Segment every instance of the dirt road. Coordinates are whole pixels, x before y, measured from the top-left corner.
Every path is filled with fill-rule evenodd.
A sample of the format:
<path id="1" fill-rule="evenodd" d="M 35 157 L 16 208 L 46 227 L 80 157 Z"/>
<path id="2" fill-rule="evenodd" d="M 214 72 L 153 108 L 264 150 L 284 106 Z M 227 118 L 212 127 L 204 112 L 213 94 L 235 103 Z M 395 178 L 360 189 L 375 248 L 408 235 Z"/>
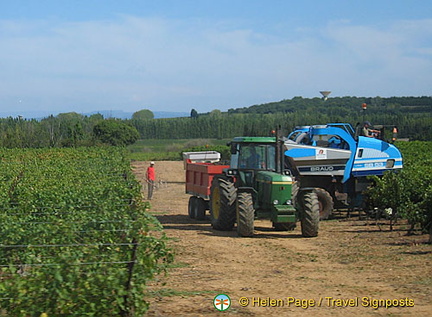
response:
<path id="1" fill-rule="evenodd" d="M 176 254 L 176 260 L 167 277 L 160 277 L 149 286 L 152 296 L 149 300 L 151 304 L 148 316 L 218 316 L 222 315 L 247 316 L 303 316 L 311 314 L 319 316 L 430 316 L 432 309 L 432 245 L 427 245 L 428 235 L 405 236 L 407 224 L 399 222 L 391 232 L 386 221 L 377 222 L 358 218 L 357 214 L 348 219 L 343 215 L 320 223 L 320 232 L 317 238 L 302 238 L 299 227 L 289 232 L 276 232 L 271 230 L 271 222 L 257 220 L 255 238 L 238 238 L 235 230 L 228 232 L 220 232 L 212 229 L 209 222 L 190 219 L 187 214 L 187 204 L 189 196 L 184 193 L 184 171 L 182 162 L 156 162 L 157 179 L 164 181 L 155 192 L 151 210 L 163 225 Z M 217 294 L 227 294 L 231 300 L 231 307 L 222 313 L 212 305 Z M 133 162 L 132 166 L 139 180 L 143 181 L 148 162 Z M 386 308 L 382 305 L 400 306 Z"/>

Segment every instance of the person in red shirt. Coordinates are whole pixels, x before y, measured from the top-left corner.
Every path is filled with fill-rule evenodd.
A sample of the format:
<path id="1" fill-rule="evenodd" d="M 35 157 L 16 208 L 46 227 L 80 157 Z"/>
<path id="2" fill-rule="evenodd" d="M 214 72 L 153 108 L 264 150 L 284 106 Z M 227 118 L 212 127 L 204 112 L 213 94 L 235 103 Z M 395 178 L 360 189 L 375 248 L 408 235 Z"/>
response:
<path id="1" fill-rule="evenodd" d="M 152 198 L 154 186 L 155 178 L 155 171 L 154 166 L 156 164 L 152 161 L 151 163 L 150 161 L 150 165 L 147 169 L 146 175 L 146 179 L 148 186 L 148 199 L 151 200 Z"/>

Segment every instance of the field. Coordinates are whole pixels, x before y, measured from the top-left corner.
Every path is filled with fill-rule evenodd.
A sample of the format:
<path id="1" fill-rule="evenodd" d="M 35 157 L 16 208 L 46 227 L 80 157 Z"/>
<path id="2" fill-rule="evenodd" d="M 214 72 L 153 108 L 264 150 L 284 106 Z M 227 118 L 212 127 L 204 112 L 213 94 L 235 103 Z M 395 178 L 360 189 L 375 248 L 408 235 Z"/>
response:
<path id="1" fill-rule="evenodd" d="M 400 219 L 391 232 L 388 221 L 382 220 L 377 222 L 354 214 L 348 219 L 344 213 L 337 215 L 335 219 L 321 222 L 319 237 L 306 239 L 301 237 L 299 227 L 291 232 L 272 232 L 268 221 L 256 222 L 256 236 L 252 238 L 238 238 L 235 232 L 219 232 L 212 229 L 208 221 L 191 220 L 187 215 L 187 204 L 189 196 L 184 193 L 184 171 L 182 162 L 161 162 L 156 162 L 157 177 L 161 182 L 151 202 L 151 211 L 161 222 L 176 254 L 174 264 L 166 278 L 160 278 L 150 284 L 151 304 L 148 316 L 218 316 L 222 314 L 213 307 L 213 298 L 222 292 L 231 298 L 231 307 L 223 314 L 237 316 L 302 316 L 313 314 L 320 316 L 429 316 L 432 308 L 432 245 L 427 244 L 428 236 L 417 231 L 411 236 L 405 235 L 409 225 Z M 142 182 L 148 162 L 132 162 L 135 174 Z M 390 305 L 400 307 L 384 307 Z"/>
<path id="2" fill-rule="evenodd" d="M 147 212 L 148 205 L 142 201 L 139 184 L 131 173 L 130 163 L 123 148 L 101 148 L 55 149 L 0 149 L 0 190 L 0 217 L 2 225 L 0 232 L 0 316 L 132 316 L 133 312 L 142 313 L 148 308 L 143 295 L 146 281 L 165 267 L 170 258 L 157 222 Z"/>

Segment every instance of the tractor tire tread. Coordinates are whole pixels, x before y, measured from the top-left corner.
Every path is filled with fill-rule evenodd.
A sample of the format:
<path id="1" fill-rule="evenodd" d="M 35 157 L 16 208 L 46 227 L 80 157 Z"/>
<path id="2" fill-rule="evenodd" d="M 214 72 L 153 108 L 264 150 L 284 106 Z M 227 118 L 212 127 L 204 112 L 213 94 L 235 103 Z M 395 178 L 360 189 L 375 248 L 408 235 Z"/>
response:
<path id="1" fill-rule="evenodd" d="M 229 231 L 233 229 L 235 222 L 236 215 L 235 212 L 235 205 L 237 193 L 234 184 L 225 176 L 215 176 L 212 182 L 212 189 L 217 185 L 219 192 L 219 206 L 218 217 L 213 216 L 216 214 L 212 211 L 213 202 L 210 202 L 210 209 L 211 223 L 213 228 L 217 230 L 224 231 Z"/>
<path id="2" fill-rule="evenodd" d="M 300 217 L 301 223 L 301 229 L 303 237 L 314 237 L 318 236 L 320 216 L 319 211 L 318 195 L 313 191 L 303 193 L 302 198 L 302 208 Z"/>
<path id="3" fill-rule="evenodd" d="M 242 192 L 238 194 L 237 201 L 237 228 L 238 236 L 243 237 L 252 237 L 254 233 L 254 223 L 255 213 L 253 205 L 253 201 L 252 194 L 247 192 Z"/>

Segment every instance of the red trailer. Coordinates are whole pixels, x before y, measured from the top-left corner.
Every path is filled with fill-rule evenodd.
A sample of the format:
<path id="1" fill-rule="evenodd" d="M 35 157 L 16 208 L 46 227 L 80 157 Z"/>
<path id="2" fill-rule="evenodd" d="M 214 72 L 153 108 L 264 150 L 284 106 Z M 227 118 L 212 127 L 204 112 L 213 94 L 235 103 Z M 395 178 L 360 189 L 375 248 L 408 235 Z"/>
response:
<path id="1" fill-rule="evenodd" d="M 213 151 L 209 151 L 205 152 L 191 152 L 183 153 L 186 173 L 186 182 L 185 187 L 186 193 L 191 195 L 188 206 L 188 213 L 191 218 L 195 218 L 199 220 L 204 220 L 206 211 L 209 209 L 210 189 L 212 181 L 214 176 L 222 174 L 223 169 L 228 168 L 230 165 L 222 165 L 219 163 L 220 157 L 220 153 Z"/>

